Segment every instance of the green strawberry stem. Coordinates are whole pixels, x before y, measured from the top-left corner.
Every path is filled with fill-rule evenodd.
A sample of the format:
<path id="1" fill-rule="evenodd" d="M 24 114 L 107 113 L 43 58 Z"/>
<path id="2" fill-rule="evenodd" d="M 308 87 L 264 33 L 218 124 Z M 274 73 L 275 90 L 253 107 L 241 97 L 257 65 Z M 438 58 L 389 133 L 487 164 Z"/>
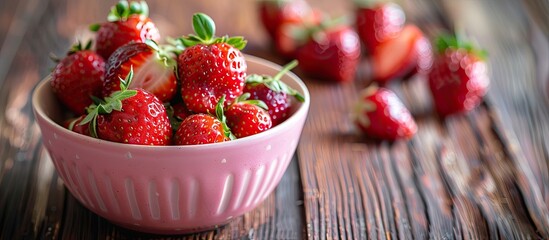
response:
<path id="1" fill-rule="evenodd" d="M 129 2 L 126 0 L 120 0 L 117 4 L 112 7 L 106 19 L 110 22 L 121 21 L 126 20 L 129 16 L 134 15 L 139 15 L 144 17 L 148 17 L 149 13 L 149 9 L 146 1 L 134 2 L 136 1 Z M 97 32 L 101 26 L 101 24 L 92 24 L 89 28 L 92 32 Z"/>
<path id="2" fill-rule="evenodd" d="M 76 44 L 72 45 L 68 52 L 67 51 L 67 56 L 68 56 L 77 52 L 85 50 L 91 50 L 92 42 L 92 40 L 90 40 L 85 44 L 87 45 L 82 45 L 82 43 L 79 39 Z M 62 60 L 61 59 L 53 53 L 51 53 L 50 52 L 49 57 L 53 62 L 58 63 Z"/>
<path id="3" fill-rule="evenodd" d="M 144 43 L 154 50 L 156 54 L 158 59 L 167 67 L 176 66 L 176 61 L 173 55 L 174 51 L 170 48 L 172 47 L 167 45 L 166 46 L 162 46 L 158 45 L 155 41 L 150 39 L 146 39 Z"/>
<path id="4" fill-rule="evenodd" d="M 435 45 L 438 53 L 443 54 L 447 48 L 456 49 L 463 49 L 469 53 L 473 54 L 483 60 L 487 59 L 487 53 L 485 50 L 476 48 L 473 43 L 465 39 L 462 35 L 458 34 L 450 35 L 452 34 L 440 34 L 435 40 Z"/>
<path id="5" fill-rule="evenodd" d="M 122 111 L 122 100 L 130 98 L 137 94 L 137 90 L 129 90 L 128 88 L 131 83 L 133 76 L 133 67 L 131 67 L 130 71 L 124 80 L 120 78 L 120 90 L 112 93 L 112 94 L 104 99 L 93 97 L 94 103 L 87 108 L 88 114 L 79 124 L 80 125 L 89 124 L 90 135 L 95 138 L 98 138 L 97 131 L 97 119 L 98 115 L 108 114 L 114 111 Z"/>
<path id="6" fill-rule="evenodd" d="M 215 34 L 216 26 L 215 28 L 215 23 L 212 18 L 207 15 L 203 13 L 197 13 L 193 15 L 193 29 L 196 35 L 192 34 L 179 38 L 178 41 L 185 47 L 189 47 L 200 44 L 209 45 L 217 43 L 225 43 L 229 44 L 238 49 L 241 50 L 246 46 L 247 42 L 244 38 L 240 36 L 232 37 L 225 36 L 221 37 L 216 37 Z"/>
<path id="7" fill-rule="evenodd" d="M 265 102 L 261 101 L 263 100 L 250 99 L 248 98 L 252 95 L 249 93 L 243 93 L 243 94 L 236 98 L 233 104 L 239 103 L 243 103 L 255 105 L 266 110 L 268 110 L 268 107 Z"/>
<path id="8" fill-rule="evenodd" d="M 228 137 L 231 141 L 232 140 L 236 139 L 236 137 L 232 132 L 228 126 L 226 122 L 226 117 L 224 114 L 224 108 L 223 108 L 225 100 L 225 95 L 223 95 L 220 99 L 216 105 L 216 110 L 215 108 L 216 113 L 216 116 L 221 123 L 222 124 L 223 132 L 227 138 Z"/>
<path id="9" fill-rule="evenodd" d="M 247 84 L 264 84 L 273 91 L 278 92 L 283 92 L 287 94 L 295 97 L 298 101 L 303 102 L 305 101 L 304 97 L 298 92 L 281 81 L 282 76 L 283 76 L 298 65 L 298 60 L 293 60 L 284 66 L 281 71 L 278 72 L 274 77 L 266 75 L 251 74 L 247 76 L 246 81 Z"/>

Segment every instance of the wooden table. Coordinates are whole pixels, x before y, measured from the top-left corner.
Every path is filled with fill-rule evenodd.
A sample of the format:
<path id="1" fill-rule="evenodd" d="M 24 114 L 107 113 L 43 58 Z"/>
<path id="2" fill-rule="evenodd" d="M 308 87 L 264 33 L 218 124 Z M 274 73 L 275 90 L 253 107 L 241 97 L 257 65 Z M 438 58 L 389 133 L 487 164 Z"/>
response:
<path id="1" fill-rule="evenodd" d="M 492 85 L 485 102 L 472 113 L 443 120 L 434 117 L 423 79 L 414 78 L 405 83 L 396 83 L 391 86 L 412 110 L 418 122 L 419 132 L 411 141 L 375 143 L 357 134 L 349 117 L 349 108 L 357 97 L 357 92 L 368 84 L 367 57 L 353 84 L 327 84 L 297 72 L 305 81 L 311 92 L 311 109 L 294 159 L 276 190 L 255 210 L 213 231 L 181 236 L 156 236 L 127 230 L 114 225 L 85 209 L 65 189 L 42 145 L 40 134 L 31 111 L 30 95 L 36 83 L 46 76 L 54 65 L 48 58 L 49 54 L 63 55 L 76 38 L 90 37 L 85 26 L 103 20 L 114 1 L 103 2 L 76 0 L 2 0 L 0 7 L 0 239 L 7 239 L 227 239 L 231 238 L 246 239 L 394 239 L 549 239 L 549 140 L 549 115 L 546 88 L 549 73 L 549 5 L 542 0 L 467 0 L 463 1 L 403 0 L 398 2 L 405 8 L 408 21 L 419 25 L 430 35 L 442 29 L 461 29 L 489 51 Z M 207 13 L 217 21 L 219 34 L 244 35 L 250 42 L 244 52 L 284 64 L 270 49 L 268 40 L 259 23 L 254 0 L 160 1 L 150 0 L 151 14 L 164 36 L 177 36 L 191 32 L 191 14 L 198 11 Z M 310 0 L 311 4 L 333 15 L 351 13 L 352 1 Z"/>

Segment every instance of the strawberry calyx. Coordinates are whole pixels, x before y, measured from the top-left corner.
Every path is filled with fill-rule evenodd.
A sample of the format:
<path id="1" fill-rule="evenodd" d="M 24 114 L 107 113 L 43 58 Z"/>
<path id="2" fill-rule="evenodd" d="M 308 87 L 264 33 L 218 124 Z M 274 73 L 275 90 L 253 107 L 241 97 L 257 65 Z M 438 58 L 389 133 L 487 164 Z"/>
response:
<path id="1" fill-rule="evenodd" d="M 161 62 L 167 67 L 175 67 L 177 63 L 173 55 L 173 49 L 168 45 L 158 45 L 155 41 L 150 39 L 146 39 L 144 43 L 154 50 L 157 59 Z"/>
<path id="2" fill-rule="evenodd" d="M 468 41 L 461 36 L 457 34 L 452 35 L 450 34 L 440 34 L 435 40 L 435 45 L 438 53 L 443 54 L 448 49 L 453 49 L 457 50 L 460 49 L 464 50 L 468 53 L 474 55 L 482 60 L 486 60 L 488 53 L 483 49 L 478 49 L 472 42 Z"/>
<path id="3" fill-rule="evenodd" d="M 146 1 L 134 2 L 136 1 L 129 2 L 126 0 L 120 0 L 117 4 L 112 7 L 106 19 L 110 22 L 122 21 L 126 20 L 129 16 L 134 15 L 138 15 L 144 18 L 148 17 L 149 13 L 149 9 Z M 89 28 L 92 32 L 97 32 L 101 26 L 101 24 L 92 24 Z"/>
<path id="4" fill-rule="evenodd" d="M 216 105 L 215 112 L 216 110 L 216 114 L 215 114 L 217 118 L 221 123 L 224 135 L 231 140 L 235 140 L 237 138 L 236 137 L 232 132 L 228 126 L 227 124 L 226 117 L 224 114 L 224 109 L 225 95 L 223 95 L 220 99 Z"/>
<path id="5" fill-rule="evenodd" d="M 67 53 L 66 55 L 68 56 L 80 51 L 89 50 L 91 50 L 92 44 L 92 40 L 89 40 L 84 46 L 81 41 L 77 41 L 74 45 L 73 44 Z M 58 63 L 62 60 L 56 55 L 52 53 L 50 53 L 49 57 L 53 62 Z"/>
<path id="6" fill-rule="evenodd" d="M 295 97 L 299 102 L 304 102 L 304 98 L 299 92 L 285 84 L 285 83 L 281 81 L 282 76 L 287 73 L 298 65 L 298 60 L 293 60 L 284 66 L 281 71 L 280 71 L 274 76 L 265 75 L 253 74 L 248 75 L 246 79 L 246 84 L 256 85 L 263 84 L 273 91 L 276 92 L 283 92 L 287 94 Z"/>
<path id="7" fill-rule="evenodd" d="M 387 0 L 354 0 L 353 2 L 355 6 L 366 8 L 370 8 L 378 4 L 390 3 L 393 1 Z"/>
<path id="8" fill-rule="evenodd" d="M 177 39 L 183 47 L 189 47 L 194 46 L 200 44 L 209 45 L 217 43 L 226 43 L 240 50 L 241 50 L 246 46 L 247 42 L 242 36 L 228 37 L 229 36 L 216 37 L 215 32 L 216 28 L 215 23 L 212 18 L 207 15 L 203 13 L 197 13 L 193 15 L 193 29 L 196 34 L 190 34 Z"/>
<path id="9" fill-rule="evenodd" d="M 268 105 L 267 107 L 266 103 L 261 100 L 251 99 L 249 99 L 251 95 L 250 93 L 243 93 L 243 94 L 236 98 L 234 102 L 231 104 L 243 103 L 248 104 L 255 105 L 265 110 L 268 110 Z"/>
<path id="10" fill-rule="evenodd" d="M 80 125 L 89 124 L 90 135 L 95 138 L 98 138 L 97 131 L 97 117 L 100 115 L 108 114 L 114 111 L 122 111 L 122 100 L 130 98 L 136 95 L 138 91 L 128 89 L 129 86 L 133 77 L 133 66 L 125 79 L 120 78 L 120 90 L 114 92 L 109 96 L 102 99 L 96 97 L 92 97 L 94 103 L 90 105 L 87 109 L 88 115 L 78 124 Z"/>

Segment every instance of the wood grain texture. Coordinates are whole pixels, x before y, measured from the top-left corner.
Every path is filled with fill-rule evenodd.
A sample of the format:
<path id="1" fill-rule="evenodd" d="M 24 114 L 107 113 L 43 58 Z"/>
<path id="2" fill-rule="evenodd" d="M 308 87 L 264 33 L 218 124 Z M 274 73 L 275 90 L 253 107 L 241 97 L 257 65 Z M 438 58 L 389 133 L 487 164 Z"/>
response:
<path id="1" fill-rule="evenodd" d="M 77 202 L 64 187 L 42 145 L 39 131 L 34 122 L 29 101 L 33 86 L 47 74 L 53 65 L 48 58 L 50 52 L 61 56 L 75 40 L 92 36 L 86 29 L 87 24 L 103 21 L 109 8 L 115 1 L 47 0 L 0 0 L 0 239 L 429 239 L 549 239 L 549 143 L 544 136 L 549 136 L 549 116 L 546 84 L 549 79 L 549 46 L 547 28 L 549 10 L 546 3 L 534 1 L 495 0 L 475 1 L 400 0 L 410 22 L 416 23 L 431 36 L 444 29 L 463 31 L 489 51 L 492 86 L 485 103 L 469 114 L 439 120 L 433 113 L 424 78 L 416 77 L 404 82 L 396 82 L 389 85 L 412 111 L 419 125 L 419 133 L 411 141 L 375 142 L 359 134 L 349 116 L 358 92 L 370 82 L 367 58 L 362 64 L 355 82 L 344 84 L 332 84 L 308 77 L 296 70 L 306 83 L 311 93 L 311 109 L 294 159 L 275 192 L 253 211 L 215 230 L 180 236 L 163 236 L 143 234 L 118 227 L 92 213 Z M 191 32 L 190 18 L 193 12 L 205 11 L 217 21 L 219 34 L 244 35 L 250 42 L 245 52 L 283 64 L 283 60 L 271 52 L 268 40 L 258 21 L 255 0 L 231 1 L 150 1 L 151 16 L 165 36 L 177 36 Z M 316 0 L 309 3 L 333 15 L 349 13 L 352 9 L 352 1 L 333 2 L 328 0 Z"/>

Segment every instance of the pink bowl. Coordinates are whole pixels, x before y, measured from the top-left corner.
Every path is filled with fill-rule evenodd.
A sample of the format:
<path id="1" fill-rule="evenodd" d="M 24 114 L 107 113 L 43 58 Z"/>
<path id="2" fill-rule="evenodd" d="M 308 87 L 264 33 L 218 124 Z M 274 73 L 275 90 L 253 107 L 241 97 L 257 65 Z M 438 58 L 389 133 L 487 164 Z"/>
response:
<path id="1" fill-rule="evenodd" d="M 90 210 L 116 224 L 132 229 L 145 232 L 165 234 L 187 233 L 213 228 L 228 222 L 232 218 L 239 216 L 251 210 L 259 204 L 270 194 L 279 182 L 292 158 L 299 140 L 309 107 L 310 97 L 307 89 L 303 82 L 293 73 L 287 73 L 282 80 L 304 95 L 305 102 L 297 106 L 289 119 L 268 131 L 248 137 L 227 142 L 194 146 L 145 146 L 121 144 L 92 138 L 69 131 L 58 124 L 62 119 L 62 114 L 57 101 L 51 90 L 48 77 L 38 85 L 33 94 L 32 100 L 34 113 L 42 134 L 43 142 L 49 153 L 59 175 L 72 195 Z M 246 56 L 249 73 L 274 75 L 282 68 L 278 65 L 253 56 Z"/>

